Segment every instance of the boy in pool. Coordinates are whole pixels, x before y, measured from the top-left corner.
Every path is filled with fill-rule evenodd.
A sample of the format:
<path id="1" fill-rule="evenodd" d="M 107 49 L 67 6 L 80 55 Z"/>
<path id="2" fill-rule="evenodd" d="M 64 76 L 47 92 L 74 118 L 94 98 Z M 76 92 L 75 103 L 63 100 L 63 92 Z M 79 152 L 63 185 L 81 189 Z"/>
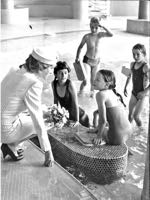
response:
<path id="1" fill-rule="evenodd" d="M 79 92 L 81 95 L 86 85 L 90 84 L 91 86 L 91 92 L 90 96 L 93 97 L 94 93 L 94 89 L 93 84 L 95 77 L 96 73 L 97 73 L 100 62 L 100 39 L 104 37 L 112 37 L 113 35 L 110 30 L 109 30 L 103 26 L 100 25 L 99 20 L 98 18 L 94 17 L 92 17 L 90 21 L 90 26 L 91 32 L 84 35 L 80 44 L 77 50 L 75 62 L 79 62 L 79 55 L 80 57 L 81 50 L 86 43 L 87 47 L 86 53 L 83 59 L 83 61 L 85 69 L 87 75 L 86 79 L 82 81 L 80 88 L 80 92 Z M 103 31 L 98 31 L 99 28 L 103 29 L 101 30 Z"/>

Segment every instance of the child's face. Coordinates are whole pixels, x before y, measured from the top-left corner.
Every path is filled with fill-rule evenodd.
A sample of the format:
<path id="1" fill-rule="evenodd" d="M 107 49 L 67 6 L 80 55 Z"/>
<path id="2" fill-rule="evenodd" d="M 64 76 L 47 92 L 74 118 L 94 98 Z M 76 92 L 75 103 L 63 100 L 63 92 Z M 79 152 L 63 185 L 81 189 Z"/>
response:
<path id="1" fill-rule="evenodd" d="M 97 90 L 101 90 L 99 91 L 107 89 L 107 85 L 102 74 L 99 72 L 96 74 L 96 77 L 94 81 L 94 89 Z"/>
<path id="2" fill-rule="evenodd" d="M 133 49 L 132 51 L 134 60 L 137 62 L 140 62 L 144 60 L 145 58 L 144 54 L 138 49 Z"/>
<path id="3" fill-rule="evenodd" d="M 91 22 L 90 27 L 92 33 L 97 33 L 98 29 L 98 27 L 99 27 L 97 23 L 92 23 Z"/>
<path id="4" fill-rule="evenodd" d="M 66 82 L 68 78 L 68 74 L 69 74 L 67 69 L 61 69 L 63 70 L 59 70 L 57 73 L 57 78 L 60 83 L 65 83 Z"/>

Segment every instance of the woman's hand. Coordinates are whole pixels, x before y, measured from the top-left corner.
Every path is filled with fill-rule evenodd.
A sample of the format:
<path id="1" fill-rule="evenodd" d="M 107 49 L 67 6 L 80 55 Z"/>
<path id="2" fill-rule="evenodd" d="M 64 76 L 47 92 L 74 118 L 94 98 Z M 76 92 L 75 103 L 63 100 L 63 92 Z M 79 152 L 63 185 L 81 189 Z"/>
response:
<path id="1" fill-rule="evenodd" d="M 45 157 L 44 166 L 49 167 L 50 166 L 51 168 L 54 164 L 54 158 L 51 150 L 45 152 Z"/>

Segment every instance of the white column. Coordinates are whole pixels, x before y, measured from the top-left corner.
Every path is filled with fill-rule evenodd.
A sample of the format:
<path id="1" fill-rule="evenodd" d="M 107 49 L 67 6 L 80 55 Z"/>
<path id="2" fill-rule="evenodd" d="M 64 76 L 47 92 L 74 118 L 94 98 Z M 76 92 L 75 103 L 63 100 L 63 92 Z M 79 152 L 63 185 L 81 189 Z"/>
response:
<path id="1" fill-rule="evenodd" d="M 24 24 L 28 23 L 29 15 L 29 9 L 27 8 L 22 7 L 20 8 L 15 8 L 14 5 L 14 0 L 1 0 L 1 24 Z"/>
<path id="2" fill-rule="evenodd" d="M 89 5 L 89 1 L 87 0 L 72 0 L 73 16 L 74 19 L 78 19 L 82 21 L 87 21 L 89 16 L 89 11 L 88 7 Z"/>
<path id="3" fill-rule="evenodd" d="M 14 9 L 14 0 L 1 0 L 1 9 L 8 9 L 11 10 L 9 9 Z"/>
<path id="4" fill-rule="evenodd" d="M 148 21 L 149 15 L 149 5 L 150 7 L 149 1 L 145 0 L 139 0 L 139 6 L 138 19 L 147 19 Z"/>

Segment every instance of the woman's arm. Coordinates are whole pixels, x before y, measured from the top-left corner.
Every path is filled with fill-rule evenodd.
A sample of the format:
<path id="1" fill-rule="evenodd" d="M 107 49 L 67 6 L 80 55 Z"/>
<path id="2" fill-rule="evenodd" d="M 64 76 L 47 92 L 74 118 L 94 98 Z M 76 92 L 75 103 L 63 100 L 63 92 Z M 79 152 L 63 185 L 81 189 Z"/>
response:
<path id="1" fill-rule="evenodd" d="M 40 142 L 41 148 L 45 151 L 47 151 L 51 149 L 49 141 L 46 130 L 43 118 L 43 113 L 41 103 L 42 85 L 42 83 L 38 82 L 37 82 L 30 87 L 26 93 L 24 100 L 26 105 L 28 109 L 33 122 L 33 125 L 35 129 L 36 133 L 38 136 Z"/>
<path id="2" fill-rule="evenodd" d="M 33 122 L 33 125 L 38 136 L 41 147 L 45 152 L 45 157 L 44 166 L 48 167 L 53 165 L 54 161 L 54 159 L 47 133 L 44 122 L 43 117 L 42 107 L 41 103 L 42 87 L 43 87 L 42 83 L 38 82 L 37 82 L 30 87 L 26 93 L 25 98 L 24 96 L 24 101 L 28 109 Z"/>

